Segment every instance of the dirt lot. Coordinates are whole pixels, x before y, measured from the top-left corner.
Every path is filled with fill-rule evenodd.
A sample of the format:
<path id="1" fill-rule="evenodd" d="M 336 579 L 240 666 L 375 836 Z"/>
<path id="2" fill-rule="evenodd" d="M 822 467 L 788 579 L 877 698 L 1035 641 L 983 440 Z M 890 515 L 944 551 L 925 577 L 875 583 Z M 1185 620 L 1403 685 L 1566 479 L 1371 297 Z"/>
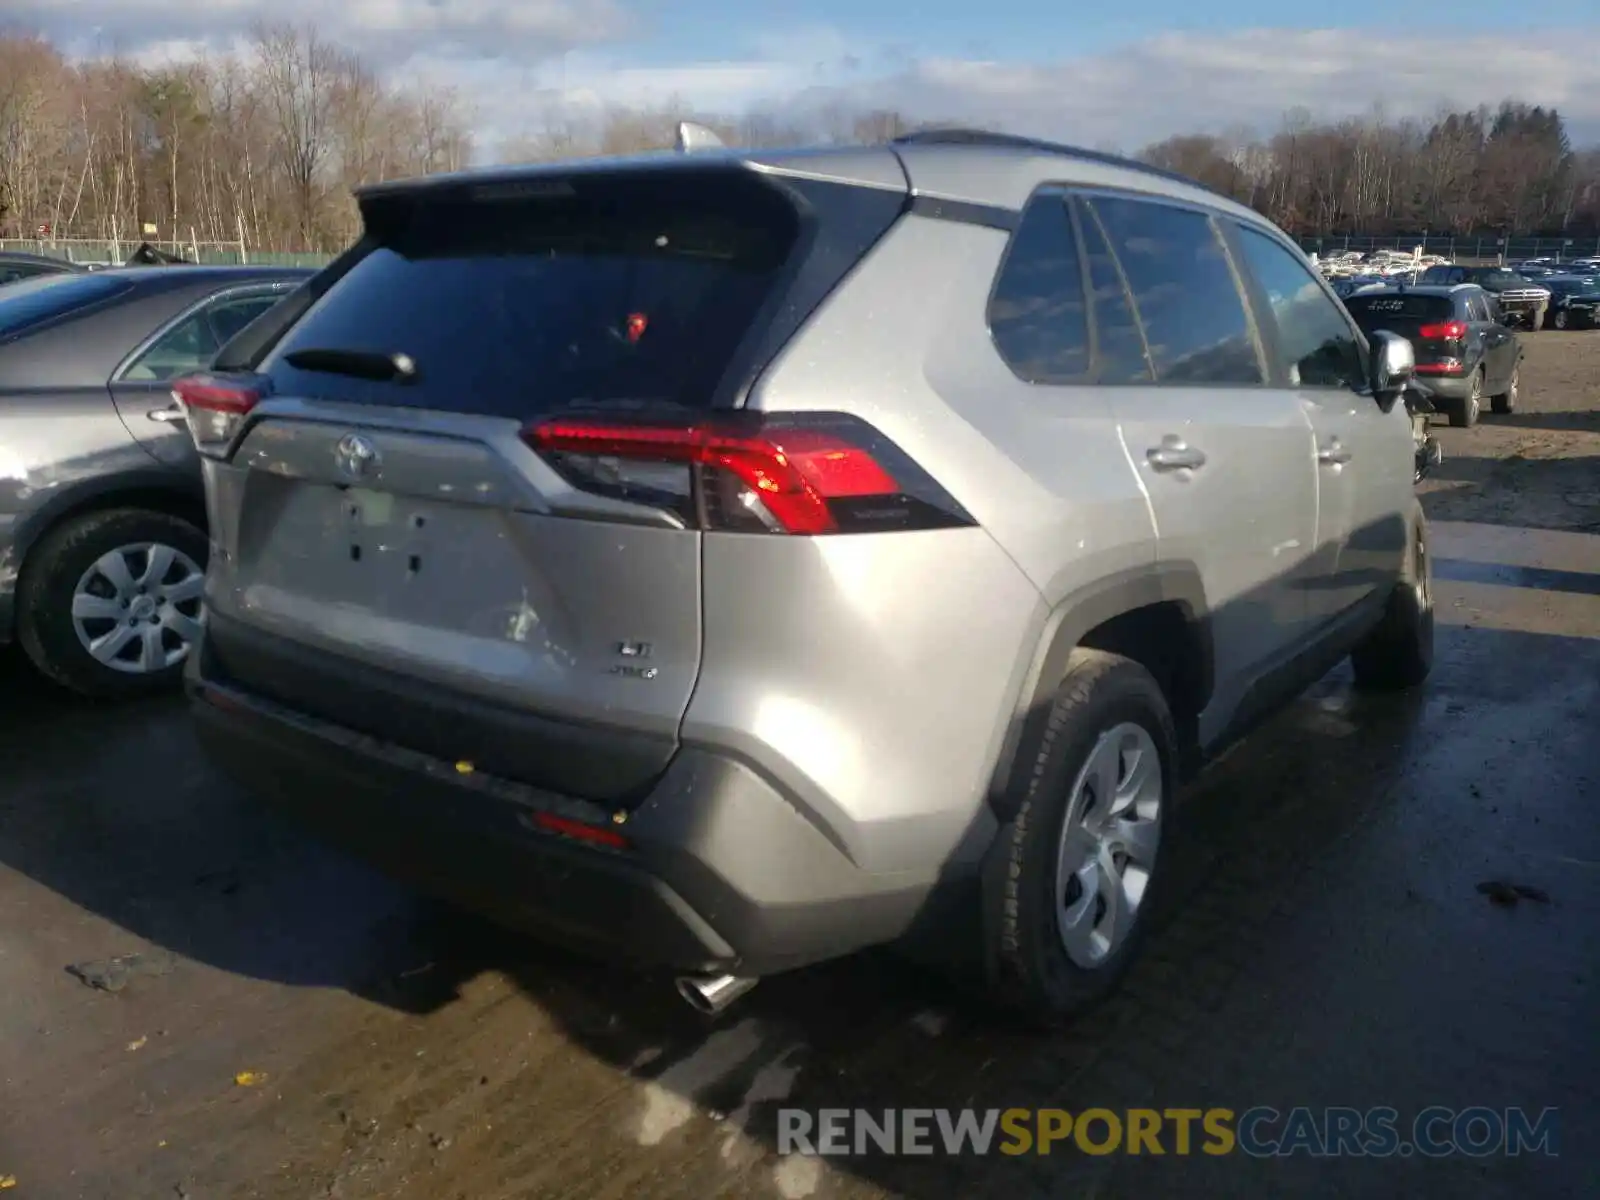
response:
<path id="1" fill-rule="evenodd" d="M 1424 489 L 1437 534 L 1438 666 L 1424 695 L 1383 702 L 1353 695 L 1338 671 L 1214 770 L 1196 791 L 1166 913 L 1122 996 L 1063 1036 L 1045 1039 L 995 1029 L 939 981 L 878 955 L 766 982 L 713 1026 L 695 1016 L 663 980 L 617 977 L 434 907 L 288 830 L 214 777 L 196 755 L 180 705 L 88 709 L 46 694 L 11 658 L 0 664 L 0 1175 L 22 1197 L 506 1200 L 513 1197 L 901 1197 L 1333 1196 L 1547 1197 L 1600 1195 L 1592 1147 L 1600 1143 L 1600 743 L 1600 333 L 1528 335 L 1523 412 L 1443 435 L 1446 463 Z M 1220 1106 L 1514 1106 L 1560 1109 L 1559 1156 L 1343 1159 L 1055 1154 L 1047 1157 L 810 1159 L 774 1153 L 777 1104 L 811 1107 Z M 132 954 L 145 957 L 101 991 L 67 969 Z M 1549 901 L 1496 906 L 1476 886 L 1491 879 L 1529 884 Z"/>

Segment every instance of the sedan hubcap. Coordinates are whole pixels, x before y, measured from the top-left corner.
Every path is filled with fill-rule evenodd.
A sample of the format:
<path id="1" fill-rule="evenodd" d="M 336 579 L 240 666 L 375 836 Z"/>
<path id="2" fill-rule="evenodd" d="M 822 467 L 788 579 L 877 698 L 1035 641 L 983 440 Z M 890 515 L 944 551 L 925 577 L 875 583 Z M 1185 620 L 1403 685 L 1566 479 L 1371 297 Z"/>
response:
<path id="1" fill-rule="evenodd" d="M 1152 736 L 1139 724 L 1122 723 L 1100 736 L 1074 783 L 1061 833 L 1056 878 L 1058 931 L 1068 957 L 1079 967 L 1094 968 L 1105 961 L 1130 935 L 1149 884 L 1160 842 L 1163 807 L 1163 785 L 1160 759 Z"/>
<path id="2" fill-rule="evenodd" d="M 102 556 L 80 577 L 72 598 L 72 617 L 75 633 L 86 651 L 106 667 L 129 675 L 163 670 L 185 660 L 201 630 L 204 574 L 199 565 L 184 552 L 158 542 L 122 546 Z"/>

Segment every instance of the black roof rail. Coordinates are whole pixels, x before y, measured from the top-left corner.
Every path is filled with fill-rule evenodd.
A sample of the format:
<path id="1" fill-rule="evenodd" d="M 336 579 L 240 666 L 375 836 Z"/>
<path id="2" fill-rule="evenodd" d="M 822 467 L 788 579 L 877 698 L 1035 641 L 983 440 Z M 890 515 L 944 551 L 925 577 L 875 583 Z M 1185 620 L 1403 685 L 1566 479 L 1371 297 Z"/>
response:
<path id="1" fill-rule="evenodd" d="M 919 130 L 891 139 L 890 145 L 961 145 L 1020 150 L 1065 156 L 1109 166 L 1132 170 L 1183 184 L 1216 195 L 1224 195 L 1216 189 L 1180 173 L 1160 168 L 1133 158 L 1096 150 L 1017 135 L 962 127 L 951 127 Z"/>

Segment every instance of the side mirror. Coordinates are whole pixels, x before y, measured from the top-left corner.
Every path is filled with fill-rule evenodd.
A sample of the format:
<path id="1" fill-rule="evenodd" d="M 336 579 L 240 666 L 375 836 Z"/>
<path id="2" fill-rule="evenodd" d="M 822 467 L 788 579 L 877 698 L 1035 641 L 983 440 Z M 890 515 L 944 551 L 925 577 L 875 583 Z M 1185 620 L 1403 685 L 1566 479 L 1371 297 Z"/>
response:
<path id="1" fill-rule="evenodd" d="M 1384 413 L 1390 411 L 1403 392 L 1406 384 L 1415 377 L 1415 357 L 1413 347 L 1407 339 L 1386 331 L 1373 333 L 1370 381 L 1374 398 Z"/>

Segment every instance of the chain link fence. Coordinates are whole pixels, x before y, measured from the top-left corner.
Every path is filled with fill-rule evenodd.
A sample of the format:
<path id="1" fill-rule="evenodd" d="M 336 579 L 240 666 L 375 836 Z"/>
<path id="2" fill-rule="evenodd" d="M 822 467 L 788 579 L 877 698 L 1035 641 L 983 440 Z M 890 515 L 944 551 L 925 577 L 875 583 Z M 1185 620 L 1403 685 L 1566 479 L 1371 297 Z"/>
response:
<path id="1" fill-rule="evenodd" d="M 1550 258 L 1558 260 L 1600 256 L 1600 237 L 1578 238 L 1502 238 L 1492 234 L 1480 236 L 1449 236 L 1414 234 L 1407 236 L 1373 237 L 1356 235 L 1301 238 L 1300 243 L 1307 252 L 1315 251 L 1322 257 L 1347 251 L 1366 253 L 1382 250 L 1396 250 L 1409 253 L 1420 244 L 1425 254 L 1439 255 L 1454 262 L 1467 263 L 1515 262 L 1535 258 Z"/>
<path id="2" fill-rule="evenodd" d="M 123 265 L 143 245 L 190 262 L 209 265 L 321 266 L 331 260 L 332 255 L 252 249 L 239 242 L 215 242 L 144 240 L 108 240 L 48 238 L 44 239 L 0 239 L 0 251 L 19 251 L 63 259 L 77 264 L 107 266 Z"/>

